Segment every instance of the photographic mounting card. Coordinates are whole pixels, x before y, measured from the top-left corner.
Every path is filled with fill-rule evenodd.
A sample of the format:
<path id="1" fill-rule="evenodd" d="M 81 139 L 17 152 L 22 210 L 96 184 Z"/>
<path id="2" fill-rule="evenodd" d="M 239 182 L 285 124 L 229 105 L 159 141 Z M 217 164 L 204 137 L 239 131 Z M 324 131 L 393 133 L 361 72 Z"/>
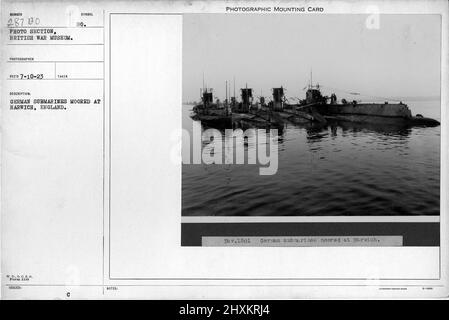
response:
<path id="1" fill-rule="evenodd" d="M 157 2 L 7 2 L 2 3 L 2 259 L 2 297 L 15 299 L 27 297 L 104 298 L 194 298 L 439 297 L 447 295 L 447 122 L 448 6 L 445 1 L 346 2 L 332 3 L 322 1 L 240 2 L 227 1 Z"/>

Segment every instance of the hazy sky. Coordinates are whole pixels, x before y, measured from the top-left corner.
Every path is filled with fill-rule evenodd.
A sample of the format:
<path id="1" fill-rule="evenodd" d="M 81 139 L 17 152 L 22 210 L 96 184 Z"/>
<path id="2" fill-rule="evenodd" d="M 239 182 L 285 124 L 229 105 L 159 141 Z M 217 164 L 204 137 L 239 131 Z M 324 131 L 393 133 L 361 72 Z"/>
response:
<path id="1" fill-rule="evenodd" d="M 313 71 L 313 80 L 323 86 L 322 90 L 324 94 L 329 94 L 333 91 L 325 86 L 351 92 L 355 91 L 367 95 L 386 97 L 409 96 L 439 96 L 440 88 L 440 15 L 380 15 L 380 29 L 367 29 L 366 24 L 367 15 L 334 14 L 324 15 L 290 14 L 187 14 L 183 16 L 183 101 L 199 100 L 199 90 L 202 85 L 203 71 L 208 86 L 214 88 L 215 93 L 222 100 L 225 95 L 225 80 L 231 81 L 231 92 L 233 91 L 232 78 L 236 77 L 236 92 L 247 83 L 259 96 L 262 89 L 264 95 L 269 95 L 272 87 L 284 85 L 287 97 L 297 97 L 304 98 L 305 94 L 302 90 L 309 80 L 311 67 Z M 339 99 L 347 95 L 336 90 Z"/>

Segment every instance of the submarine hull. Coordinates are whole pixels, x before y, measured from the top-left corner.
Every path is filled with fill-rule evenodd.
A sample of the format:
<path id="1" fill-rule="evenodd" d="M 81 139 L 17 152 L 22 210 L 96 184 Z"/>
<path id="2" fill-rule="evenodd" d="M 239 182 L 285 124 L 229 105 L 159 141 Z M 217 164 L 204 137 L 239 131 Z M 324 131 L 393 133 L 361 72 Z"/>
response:
<path id="1" fill-rule="evenodd" d="M 330 119 L 357 123 L 376 124 L 383 125 L 381 124 L 390 125 L 397 125 L 418 126 L 422 126 L 431 127 L 438 126 L 441 124 L 438 121 L 430 118 L 418 117 L 402 118 L 404 117 L 395 117 L 381 116 L 371 115 L 349 114 L 334 114 L 332 115 L 325 115 L 324 117 L 329 120 Z"/>
<path id="2" fill-rule="evenodd" d="M 355 104 L 329 104 L 323 105 L 318 107 L 319 111 L 324 114 L 347 115 L 362 115 L 369 116 L 392 117 L 411 118 L 412 116 L 410 109 L 404 104 L 393 104 L 363 103 L 359 103 Z"/>
<path id="3" fill-rule="evenodd" d="M 439 121 L 429 118 L 412 116 L 410 109 L 404 104 L 392 104 L 364 103 L 359 104 L 337 104 L 316 106 L 317 110 L 327 118 L 346 121 L 362 123 L 387 124 L 395 125 L 396 124 L 401 125 L 403 124 L 413 126 L 436 126 L 440 125 Z"/>

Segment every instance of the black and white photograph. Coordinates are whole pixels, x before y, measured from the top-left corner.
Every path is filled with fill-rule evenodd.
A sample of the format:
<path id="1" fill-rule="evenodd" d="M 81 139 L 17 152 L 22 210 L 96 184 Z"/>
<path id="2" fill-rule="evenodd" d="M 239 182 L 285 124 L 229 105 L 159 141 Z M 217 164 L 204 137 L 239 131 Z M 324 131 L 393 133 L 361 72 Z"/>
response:
<path id="1" fill-rule="evenodd" d="M 440 216 L 440 73 L 441 19 L 439 15 L 386 14 L 378 15 L 339 14 L 312 16 L 271 14 L 190 14 L 183 18 L 183 118 L 182 217 L 201 216 L 268 216 L 273 217 L 296 216 L 402 216 Z"/>
<path id="2" fill-rule="evenodd" d="M 183 215 L 266 216 L 332 215 L 439 215 L 440 167 L 440 17 L 436 15 L 380 15 L 376 25 L 372 25 L 365 15 L 284 16 L 280 15 L 239 15 L 199 14 L 185 16 L 183 23 L 183 128 L 192 133 L 194 124 L 200 124 L 203 133 L 212 128 L 214 132 L 203 139 L 204 155 L 214 163 L 192 163 L 183 165 Z M 270 148 L 265 148 L 267 163 L 248 164 L 248 155 L 259 147 L 250 129 L 267 130 L 268 144 L 277 139 L 276 155 L 270 155 Z M 246 159 L 236 165 L 236 159 L 227 158 L 225 146 L 232 146 L 234 153 L 243 146 Z M 270 167 L 270 160 L 277 161 L 263 176 L 259 171 L 260 166 Z M 217 147 L 208 145 L 220 132 L 222 136 Z M 250 133 L 238 140 L 236 136 L 248 129 Z M 277 136 L 270 136 L 270 129 L 277 129 Z M 193 146 L 183 151 L 192 153 Z"/>

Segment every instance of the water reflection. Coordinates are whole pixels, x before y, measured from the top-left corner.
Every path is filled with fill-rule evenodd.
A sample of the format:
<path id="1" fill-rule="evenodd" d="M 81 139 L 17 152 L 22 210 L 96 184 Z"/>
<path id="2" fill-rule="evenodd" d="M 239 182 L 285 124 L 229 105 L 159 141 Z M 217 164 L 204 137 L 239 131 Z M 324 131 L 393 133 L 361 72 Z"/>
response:
<path id="1" fill-rule="evenodd" d="M 279 171 L 274 176 L 260 176 L 256 165 L 183 165 L 182 176 L 182 215 L 439 215 L 439 191 L 440 127 L 430 128 L 411 128 L 403 125 L 382 123 L 370 124 L 330 121 L 325 125 L 307 124 L 301 125 L 285 124 L 278 128 Z M 243 141 L 245 152 L 252 153 L 258 145 L 248 138 Z M 244 122 L 233 124 L 232 128 L 246 130 L 254 126 Z M 184 129 L 191 130 L 192 121 L 187 114 L 183 122 Z M 226 135 L 225 128 L 216 128 L 221 132 L 225 143 L 230 137 Z M 274 126 L 258 128 L 268 133 Z M 203 130 L 211 127 L 203 124 Z"/>
<path id="2" fill-rule="evenodd" d="M 341 127 L 343 131 L 348 132 L 357 132 L 370 131 L 375 132 L 382 135 L 393 136 L 404 136 L 406 137 L 410 135 L 412 128 L 404 124 L 398 123 L 394 124 L 370 123 L 365 123 L 345 122 L 343 121 L 339 122 L 335 121 L 330 123 L 330 125 L 335 135 L 337 131 L 336 127 Z"/>
<path id="3" fill-rule="evenodd" d="M 233 130 L 241 129 L 243 131 L 250 129 L 254 129 L 265 130 L 268 134 L 271 130 L 276 129 L 280 137 L 282 137 L 284 133 L 285 125 L 274 125 L 269 123 L 262 125 L 255 125 L 247 121 L 239 120 L 237 121 L 233 121 L 229 124 L 224 123 L 213 124 L 203 121 L 196 121 L 201 124 L 203 131 L 209 129 L 215 129 L 219 131 L 224 135 L 225 135 L 226 130 L 232 129 Z"/>

